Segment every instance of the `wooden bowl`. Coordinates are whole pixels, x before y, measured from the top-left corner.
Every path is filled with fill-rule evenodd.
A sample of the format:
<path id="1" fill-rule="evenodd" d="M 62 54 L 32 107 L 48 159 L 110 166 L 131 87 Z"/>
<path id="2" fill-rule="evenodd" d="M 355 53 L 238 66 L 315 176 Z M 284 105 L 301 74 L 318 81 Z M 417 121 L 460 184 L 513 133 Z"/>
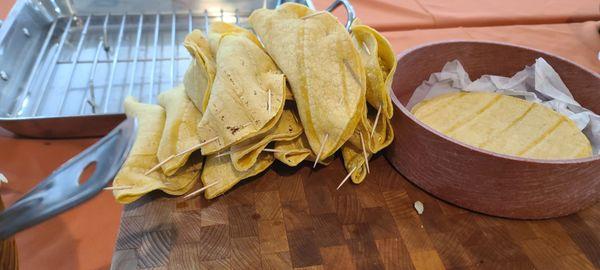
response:
<path id="1" fill-rule="evenodd" d="M 400 54 L 392 88 L 392 98 L 395 104 L 395 114 L 392 120 L 395 138 L 385 155 L 396 169 L 416 185 L 439 198 L 462 207 L 491 215 L 523 219 L 538 219 L 562 216 L 573 213 L 596 202 L 600 196 L 600 156 L 573 160 L 544 160 L 514 157 L 495 153 L 464 144 L 434 130 L 415 118 L 405 106 L 416 88 L 433 73 L 440 71 L 446 62 L 458 58 L 473 80 L 485 74 L 510 76 L 535 62 L 535 58 L 542 57 L 556 70 L 579 103 L 596 113 L 600 113 L 600 76 L 565 59 L 532 49 L 502 43 L 463 41 L 449 41 L 420 46 Z"/>

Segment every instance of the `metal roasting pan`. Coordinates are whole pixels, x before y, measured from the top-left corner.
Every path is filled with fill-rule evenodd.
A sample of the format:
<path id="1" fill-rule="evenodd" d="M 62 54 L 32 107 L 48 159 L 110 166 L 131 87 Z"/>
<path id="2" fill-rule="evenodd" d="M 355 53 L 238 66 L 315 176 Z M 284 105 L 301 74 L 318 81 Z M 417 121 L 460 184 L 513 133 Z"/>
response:
<path id="1" fill-rule="evenodd" d="M 260 1 L 252 0 L 175 0 L 171 1 L 153 0 L 18 0 L 0 28 L 0 126 L 18 135 L 42 138 L 60 138 L 101 136 L 106 134 L 125 118 L 121 104 L 126 96 L 131 95 L 144 102 L 155 103 L 157 94 L 172 88 L 181 82 L 191 57 L 181 45 L 185 36 L 193 29 L 206 30 L 212 21 L 225 21 L 248 27 L 247 18 L 253 10 L 263 7 L 274 8 L 285 2 L 298 2 L 315 9 L 311 0 L 295 0 L 291 1 L 275 0 Z M 326 9 L 330 11 L 340 6 L 346 7 L 347 27 L 354 17 L 354 12 L 348 0 L 336 0 Z"/>

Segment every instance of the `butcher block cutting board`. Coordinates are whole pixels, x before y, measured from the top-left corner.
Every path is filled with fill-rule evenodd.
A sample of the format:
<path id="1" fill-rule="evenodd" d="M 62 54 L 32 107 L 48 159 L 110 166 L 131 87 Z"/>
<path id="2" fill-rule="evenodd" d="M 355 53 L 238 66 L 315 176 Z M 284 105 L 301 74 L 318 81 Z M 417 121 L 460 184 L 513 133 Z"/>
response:
<path id="1" fill-rule="evenodd" d="M 113 260 L 112 269 L 461 269 L 465 268 L 504 269 L 600 269 L 600 203 L 573 215 L 552 220 L 532 221 L 511 220 L 487 216 L 462 209 L 438 200 L 414 186 L 392 168 L 383 156 L 379 156 L 370 162 L 370 173 L 361 185 L 347 183 L 338 190 L 337 186 L 346 174 L 340 159 L 336 159 L 329 166 L 312 169 L 308 163 L 292 169 L 277 162 L 264 173 L 243 182 L 221 197 L 207 202 L 202 196 L 186 201 L 159 193 L 153 193 L 125 207 Z M 424 212 L 419 216 L 414 207 L 415 200 L 424 203 Z"/>

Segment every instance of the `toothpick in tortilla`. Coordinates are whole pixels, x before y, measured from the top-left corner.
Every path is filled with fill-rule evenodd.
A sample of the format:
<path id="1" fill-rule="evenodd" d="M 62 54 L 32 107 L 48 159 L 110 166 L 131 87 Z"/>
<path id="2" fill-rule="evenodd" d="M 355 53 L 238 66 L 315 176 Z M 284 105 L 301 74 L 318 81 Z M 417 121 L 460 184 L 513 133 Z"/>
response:
<path id="1" fill-rule="evenodd" d="M 336 189 L 337 190 L 339 190 L 342 185 L 350 178 L 352 174 L 356 169 L 358 167 L 354 167 L 346 176 L 341 182 Z"/>
<path id="2" fill-rule="evenodd" d="M 272 94 L 270 88 L 268 91 L 268 112 L 271 113 L 272 101 Z"/>
<path id="3" fill-rule="evenodd" d="M 144 175 L 147 175 L 155 171 L 163 165 L 168 162 L 174 158 L 184 155 L 188 153 L 196 150 L 207 144 L 219 139 L 219 137 L 215 137 L 199 144 L 193 146 L 179 153 L 170 156 L 147 171 Z"/>
<path id="4" fill-rule="evenodd" d="M 124 185 L 122 186 L 114 186 L 106 187 L 102 190 L 124 190 L 133 188 L 132 186 Z"/>
<path id="5" fill-rule="evenodd" d="M 269 152 L 276 153 L 283 152 L 282 150 L 267 148 L 265 148 L 261 151 L 264 152 Z M 227 151 L 222 153 L 217 154 L 216 158 L 217 157 L 221 157 L 224 156 L 229 155 L 233 152 L 231 151 Z"/>
<path id="6" fill-rule="evenodd" d="M 367 170 L 367 173 L 370 173 L 369 162 L 367 153 L 362 132 L 359 132 L 360 137 L 362 146 L 363 153 Z"/>
<path id="7" fill-rule="evenodd" d="M 181 199 L 186 200 L 195 196 L 199 194 L 209 188 L 219 183 L 220 182 L 214 182 L 199 189 L 193 192 L 186 195 Z"/>
<path id="8" fill-rule="evenodd" d="M 303 20 L 316 16 L 321 15 L 326 13 L 326 11 L 321 11 L 308 15 L 307 14 L 306 16 L 299 18 Z"/>
<path id="9" fill-rule="evenodd" d="M 329 135 L 327 134 L 325 134 L 323 142 L 322 141 L 320 149 L 316 157 L 315 161 L 313 165 L 313 168 L 315 168 L 317 164 L 324 149 L 324 147 L 327 141 Z"/>
<path id="10" fill-rule="evenodd" d="M 371 53 L 368 47 L 364 41 L 363 40 L 362 44 L 364 48 L 368 55 L 371 55 Z"/>
<path id="11" fill-rule="evenodd" d="M 382 108 L 382 105 L 380 104 L 378 109 L 374 123 L 371 131 L 370 136 L 373 137 L 375 131 L 377 126 L 378 120 L 380 116 Z"/>

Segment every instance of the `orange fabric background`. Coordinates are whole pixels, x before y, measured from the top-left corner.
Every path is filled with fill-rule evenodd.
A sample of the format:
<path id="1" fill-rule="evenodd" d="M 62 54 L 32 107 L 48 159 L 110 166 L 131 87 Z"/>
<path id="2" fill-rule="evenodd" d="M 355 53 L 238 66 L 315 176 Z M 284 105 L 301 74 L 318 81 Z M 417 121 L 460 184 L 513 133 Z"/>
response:
<path id="1" fill-rule="evenodd" d="M 103 192 L 93 199 L 69 211 L 36 226 L 17 234 L 16 238 L 19 259 L 20 269 L 109 269 L 118 229 L 122 207 L 115 202 L 110 192 Z M 59 140 L 47 140 L 17 139 L 9 138 L 5 132 L 0 132 L 0 148 L 3 152 L 0 156 L 0 171 L 9 179 L 9 184 L 0 187 L 0 194 L 4 202 L 9 205 L 19 198 L 63 163 L 92 144 L 97 139 Z"/>
<path id="2" fill-rule="evenodd" d="M 1 19 L 5 18 L 10 10 L 10 9 L 15 1 L 16 0 L 2 0 L 2 3 L 0 3 L 0 19 Z"/>
<path id="3" fill-rule="evenodd" d="M 457 0 L 447 1 L 425 0 L 370 0 L 352 0 L 358 15 L 363 22 L 382 30 L 397 52 L 428 42 L 450 39 L 490 40 L 512 43 L 532 47 L 556 54 L 600 73 L 598 57 L 600 46 L 599 23 L 585 20 L 600 20 L 598 0 L 537 0 L 527 1 L 513 0 L 499 1 L 485 0 L 479 1 Z M 21 269 L 109 269 L 122 207 L 115 203 L 110 192 L 103 192 L 92 200 L 68 212 L 17 235 Z M 64 140 L 39 140 L 12 138 L 10 134 L 0 129 L 0 171 L 6 175 L 10 182 L 0 188 L 0 193 L 7 206 L 11 204 L 63 162 L 92 144 L 96 139 Z M 0 18 L 6 15 L 13 0 L 3 0 L 0 4 Z M 330 1 L 316 0 L 317 7 L 324 8 Z M 415 28 L 440 28 L 401 31 Z M 516 24 L 512 26 L 491 26 L 507 24 Z M 480 26 L 447 28 L 455 26 Z"/>
<path id="4" fill-rule="evenodd" d="M 350 0 L 354 7 L 358 16 L 364 24 L 370 25 L 380 31 L 389 31 L 422 28 L 442 28 L 462 26 L 489 26 L 523 24 L 541 24 L 579 22 L 600 19 L 600 2 L 596 0 L 507 0 L 501 1 L 493 0 L 366 0 Z M 325 9 L 333 0 L 312 0 L 318 9 Z M 337 16 L 344 17 L 344 12 L 336 11 Z"/>
<path id="5" fill-rule="evenodd" d="M 401 31 L 385 32 L 384 34 L 393 45 L 396 52 L 429 42 L 456 39 L 497 41 L 515 44 L 534 48 L 558 55 L 597 72 L 600 72 L 600 62 L 597 57 L 600 50 L 600 35 L 598 31 L 600 23 L 590 21 L 581 23 L 559 24 L 524 25 L 486 27 L 470 27 Z"/>

